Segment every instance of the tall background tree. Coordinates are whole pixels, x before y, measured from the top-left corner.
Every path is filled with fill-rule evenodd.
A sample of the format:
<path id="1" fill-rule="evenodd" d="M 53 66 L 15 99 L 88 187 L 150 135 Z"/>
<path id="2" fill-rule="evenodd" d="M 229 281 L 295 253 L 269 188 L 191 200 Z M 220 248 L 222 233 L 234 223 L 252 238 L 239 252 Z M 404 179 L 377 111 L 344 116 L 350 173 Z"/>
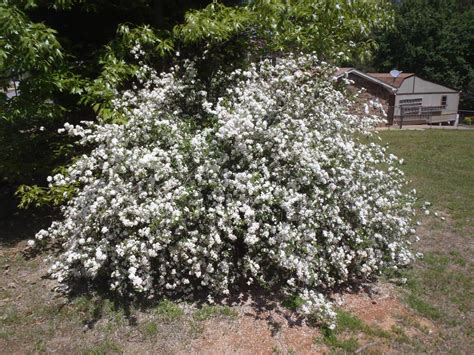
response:
<path id="1" fill-rule="evenodd" d="M 115 82 L 131 73 L 132 68 L 126 66 L 125 47 L 135 40 L 134 36 L 153 36 L 151 41 L 183 20 L 185 11 L 206 6 L 210 1 L 192 1 L 188 0 L 172 1 L 80 1 L 69 0 L 43 1 L 1 0 L 0 5 L 0 75 L 4 89 L 14 80 L 20 95 L 10 98 L 0 94 L 0 141 L 2 145 L 0 156 L 0 174 L 4 180 L 28 183 L 44 179 L 53 167 L 63 164 L 69 157 L 68 144 L 56 134 L 56 129 L 67 121 L 72 123 L 93 118 L 95 114 L 92 110 L 104 100 Z M 131 33 L 124 27 L 119 27 L 123 22 L 141 30 L 140 34 L 136 31 Z"/>
<path id="2" fill-rule="evenodd" d="M 395 68 L 408 72 L 413 72 L 422 77 L 462 91 L 461 107 L 465 109 L 474 109 L 474 7 L 471 0 L 402 0 L 394 2 L 395 24 L 390 30 L 379 33 L 378 37 L 379 47 L 374 60 L 374 65 L 377 70 L 386 71 Z"/>

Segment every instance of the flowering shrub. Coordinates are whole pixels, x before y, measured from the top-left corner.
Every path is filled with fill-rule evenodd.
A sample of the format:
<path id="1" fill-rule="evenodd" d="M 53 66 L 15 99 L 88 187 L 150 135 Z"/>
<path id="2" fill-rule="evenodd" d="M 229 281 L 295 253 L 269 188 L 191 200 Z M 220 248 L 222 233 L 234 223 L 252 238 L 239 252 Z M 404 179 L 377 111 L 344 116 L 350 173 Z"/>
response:
<path id="1" fill-rule="evenodd" d="M 334 69 L 310 56 L 283 59 L 274 66 L 266 60 L 245 70 L 236 70 L 230 77 L 236 84 L 215 102 L 209 102 L 191 62 L 166 74 L 157 75 L 145 67 L 140 88 L 125 92 L 115 103 L 116 114 L 129 120 L 123 125 L 85 123 L 81 126 L 64 125 L 68 133 L 80 137 L 80 144 L 92 146 L 92 150 L 74 163 L 65 175 L 58 174 L 49 179 L 53 185 L 79 184 L 79 190 L 62 210 L 64 219 L 37 233 L 36 244 L 57 244 L 62 252 L 51 267 L 51 275 L 66 286 L 77 280 L 106 280 L 112 289 L 123 295 L 189 295 L 196 291 L 208 292 L 211 303 L 215 296 L 228 294 L 230 289 L 242 281 L 280 288 L 289 294 L 298 294 L 304 301 L 302 313 L 317 312 L 324 320 L 335 316 L 324 294 L 335 286 L 376 275 L 383 268 L 408 264 L 413 257 L 408 249 L 414 197 L 402 192 L 405 182 L 396 157 L 385 153 L 385 148 L 373 143 L 364 144 L 356 137 L 365 135 L 378 120 L 372 116 L 362 119 L 349 113 L 349 103 L 329 79 Z"/>

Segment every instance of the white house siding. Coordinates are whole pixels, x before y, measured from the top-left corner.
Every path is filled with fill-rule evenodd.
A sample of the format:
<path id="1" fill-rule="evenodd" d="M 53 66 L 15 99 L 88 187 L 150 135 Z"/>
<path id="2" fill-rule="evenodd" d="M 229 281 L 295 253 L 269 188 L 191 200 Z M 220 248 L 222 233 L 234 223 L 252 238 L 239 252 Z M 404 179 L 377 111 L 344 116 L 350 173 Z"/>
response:
<path id="1" fill-rule="evenodd" d="M 400 86 L 397 91 L 397 93 L 401 94 L 406 93 L 411 93 L 413 92 L 413 88 L 414 76 L 412 76 L 407 78 L 406 78 Z"/>
<path id="2" fill-rule="evenodd" d="M 404 80 L 402 84 L 397 91 L 398 94 L 415 93 L 457 93 L 457 91 L 453 89 L 431 82 L 427 81 L 416 76 L 412 76 Z"/>
<path id="3" fill-rule="evenodd" d="M 451 88 L 447 87 L 422 79 L 411 73 L 404 73 L 397 78 L 393 78 L 389 74 L 383 73 L 363 73 L 352 68 L 345 68 L 335 77 L 341 77 L 345 72 L 349 74 L 356 87 L 366 87 L 370 93 L 380 98 L 385 98 L 388 94 L 388 124 L 398 124 L 401 119 L 408 124 L 451 122 L 455 121 L 457 114 L 459 102 L 459 92 Z M 403 109 L 403 115 L 400 103 L 401 100 L 413 100 L 418 98 L 417 102 L 410 101 Z M 446 104 L 442 100 L 443 96 L 446 96 Z"/>
<path id="4" fill-rule="evenodd" d="M 401 112 L 400 107 L 400 100 L 415 99 L 421 98 L 422 101 L 421 104 L 422 107 L 430 107 L 441 106 L 442 98 L 444 95 L 447 98 L 446 103 L 446 107 L 441 110 L 441 114 L 436 114 L 431 115 L 431 123 L 454 121 L 458 110 L 459 98 L 459 93 L 455 92 L 437 93 L 423 94 L 419 93 L 411 94 L 397 94 L 395 98 L 395 105 L 394 116 L 399 116 Z"/>
<path id="5" fill-rule="evenodd" d="M 457 91 L 453 89 L 444 86 L 431 82 L 427 81 L 415 76 L 414 78 L 415 82 L 415 92 L 435 92 L 439 93 L 444 92 L 448 92 L 457 93 Z"/>
<path id="6" fill-rule="evenodd" d="M 459 93 L 445 93 L 425 94 L 421 94 L 418 93 L 414 94 L 397 94 L 395 100 L 395 106 L 400 108 L 400 100 L 408 100 L 422 98 L 422 106 L 441 106 L 442 98 L 445 95 L 447 99 L 446 104 L 446 108 L 442 111 L 451 112 L 457 112 L 458 110 Z"/>
<path id="7" fill-rule="evenodd" d="M 400 103 L 401 100 L 414 99 L 422 98 L 421 107 L 433 107 L 442 106 L 442 97 L 446 95 L 446 106 L 439 111 L 431 114 L 426 114 L 424 118 L 428 122 L 433 123 L 454 121 L 458 110 L 459 98 L 459 94 L 456 90 L 434 83 L 427 81 L 415 76 L 413 76 L 404 80 L 404 81 L 398 90 L 395 99 L 395 105 L 394 116 L 398 116 L 401 114 Z"/>

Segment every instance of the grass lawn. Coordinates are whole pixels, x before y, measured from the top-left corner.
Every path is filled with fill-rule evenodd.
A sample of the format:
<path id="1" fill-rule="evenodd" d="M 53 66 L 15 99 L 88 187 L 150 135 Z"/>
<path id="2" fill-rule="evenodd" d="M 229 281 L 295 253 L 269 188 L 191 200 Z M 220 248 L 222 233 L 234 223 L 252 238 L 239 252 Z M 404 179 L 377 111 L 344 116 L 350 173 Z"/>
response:
<path id="1" fill-rule="evenodd" d="M 438 130 L 433 129 L 421 131 L 384 131 L 380 133 L 383 140 L 389 144 L 393 153 L 405 160 L 403 169 L 416 189 L 421 200 L 432 202 L 435 209 L 441 209 L 447 212 L 453 219 L 457 228 L 469 227 L 471 233 L 474 222 L 474 130 L 470 131 Z"/>
<path id="2" fill-rule="evenodd" d="M 237 306 L 205 306 L 198 308 L 186 304 L 178 305 L 166 300 L 144 309 L 140 307 L 121 308 L 110 300 L 84 295 L 70 299 L 60 296 L 53 291 L 55 282 L 41 278 L 45 272 L 45 264 L 41 257 L 26 259 L 21 252 L 27 239 L 48 222 L 32 215 L 18 215 L 0 226 L 0 354 L 19 353 L 82 353 L 89 354 L 134 353 L 266 353 L 272 352 L 285 354 L 333 352 L 338 353 L 470 353 L 474 347 L 474 222 L 474 131 L 380 131 L 383 142 L 389 143 L 389 150 L 405 160 L 404 170 L 419 194 L 421 203 L 428 201 L 432 203 L 431 216 L 421 216 L 422 223 L 417 230 L 421 241 L 414 246 L 426 256 L 400 275 L 386 275 L 389 279 L 402 276 L 409 280 L 401 287 L 383 281 L 374 287 L 374 296 L 364 291 L 345 295 L 345 303 L 338 309 L 337 330 L 312 328 L 297 322 L 291 309 L 280 309 L 270 303 L 271 297 L 263 296 L 252 304 L 248 300 Z M 284 304 L 288 308 L 293 304 Z"/>
<path id="3" fill-rule="evenodd" d="M 423 224 L 418 231 L 421 238 L 418 248 L 425 254 L 424 258 L 411 270 L 407 272 L 408 282 L 404 291 L 405 301 L 415 310 L 439 324 L 441 328 L 438 343 L 433 343 L 433 348 L 451 352 L 467 353 L 474 348 L 474 176 L 474 131 L 424 130 L 426 131 L 385 131 L 381 133 L 382 140 L 389 143 L 391 151 L 405 160 L 404 170 L 418 192 L 421 202 L 427 201 L 432 202 L 432 213 L 437 213 L 442 219 L 433 215 L 424 219 Z"/>

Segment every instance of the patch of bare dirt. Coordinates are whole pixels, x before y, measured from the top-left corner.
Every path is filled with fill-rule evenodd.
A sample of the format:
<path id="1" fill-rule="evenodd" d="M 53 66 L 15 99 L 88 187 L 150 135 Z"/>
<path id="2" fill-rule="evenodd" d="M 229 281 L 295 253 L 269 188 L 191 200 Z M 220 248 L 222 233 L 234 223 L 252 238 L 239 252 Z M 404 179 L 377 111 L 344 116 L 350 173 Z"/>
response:
<path id="1" fill-rule="evenodd" d="M 292 318 L 292 312 L 278 308 L 262 312 L 257 311 L 249 304 L 240 307 L 240 315 L 235 322 L 218 321 L 212 320 L 206 323 L 206 327 L 202 336 L 192 342 L 190 347 L 180 353 L 217 354 L 265 354 L 278 353 L 315 354 L 329 352 L 329 348 L 317 340 L 322 336 L 319 330 Z M 409 337 L 424 337 L 428 334 L 436 332 L 436 326 L 430 321 L 417 315 L 400 302 L 396 288 L 392 284 L 378 283 L 366 290 L 355 293 L 344 293 L 336 296 L 336 300 L 342 309 L 356 316 L 369 326 L 374 326 L 389 333 L 393 331 L 394 327 L 403 326 L 405 334 Z M 391 340 L 383 339 L 375 339 L 362 333 L 355 334 L 360 344 L 360 352 L 371 350 L 379 353 L 398 352 L 398 347 L 394 348 Z"/>
<path id="2" fill-rule="evenodd" d="M 305 324 L 298 319 L 289 311 L 278 307 L 271 309 L 259 310 L 254 307 L 252 301 L 248 300 L 245 304 L 239 307 L 239 315 L 236 321 L 231 322 L 211 320 L 207 322 L 203 335 L 192 343 L 189 352 L 203 354 L 269 354 L 281 352 L 285 353 L 312 354 L 325 352 L 326 348 L 315 343 L 315 338 L 320 335 L 318 330 Z"/>
<path id="3" fill-rule="evenodd" d="M 370 287 L 370 292 L 348 293 L 340 296 L 343 308 L 358 317 L 367 324 L 377 326 L 384 330 L 389 331 L 395 326 L 399 324 L 400 319 L 408 317 L 415 319 L 418 323 L 422 324 L 432 331 L 435 329 L 435 325 L 428 320 L 416 315 L 401 302 L 399 293 L 394 285 L 380 282 Z"/>

